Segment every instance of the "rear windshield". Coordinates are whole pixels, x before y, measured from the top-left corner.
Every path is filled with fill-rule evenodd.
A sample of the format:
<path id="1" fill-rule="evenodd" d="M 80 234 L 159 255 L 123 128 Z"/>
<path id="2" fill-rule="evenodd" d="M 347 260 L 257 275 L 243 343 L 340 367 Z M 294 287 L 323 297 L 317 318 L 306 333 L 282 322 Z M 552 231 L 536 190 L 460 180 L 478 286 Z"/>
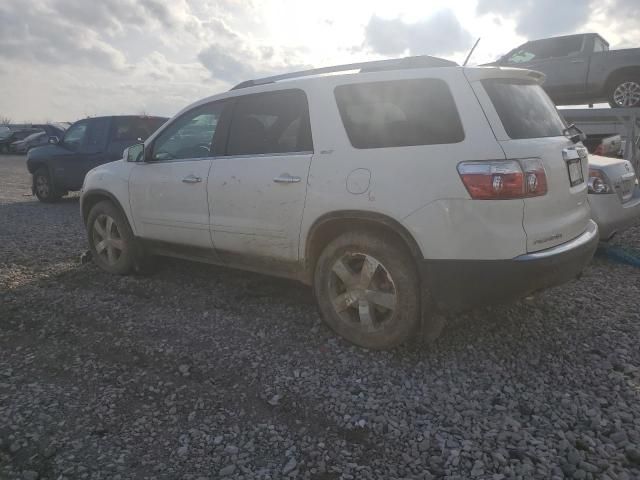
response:
<path id="1" fill-rule="evenodd" d="M 337 86 L 335 90 L 335 95 L 342 120 L 352 145 L 360 149 L 457 143 L 464 139 L 464 132 L 456 106 L 448 86 L 442 79 L 411 79 L 407 80 L 388 81 Z"/>
<path id="2" fill-rule="evenodd" d="M 490 79 L 481 81 L 491 100 L 509 137 L 513 139 L 524 139 L 546 137 L 561 136 L 566 126 L 553 103 L 541 87 L 537 84 L 532 82 L 510 79 Z"/>

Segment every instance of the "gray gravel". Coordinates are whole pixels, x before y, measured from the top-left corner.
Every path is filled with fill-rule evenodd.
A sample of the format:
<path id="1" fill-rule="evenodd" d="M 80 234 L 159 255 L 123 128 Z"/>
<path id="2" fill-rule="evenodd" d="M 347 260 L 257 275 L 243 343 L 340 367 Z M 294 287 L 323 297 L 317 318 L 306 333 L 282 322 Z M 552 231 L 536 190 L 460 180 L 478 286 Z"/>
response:
<path id="1" fill-rule="evenodd" d="M 199 480 L 219 478 L 392 479 L 396 478 L 499 479 L 640 479 L 640 270 L 598 258 L 580 280 L 515 304 L 477 311 L 460 318 L 434 346 L 416 344 L 390 352 L 367 352 L 344 343 L 321 324 L 311 293 L 299 284 L 246 273 L 170 260 L 160 260 L 158 272 L 148 277 L 112 277 L 77 261 L 86 244 L 76 196 L 54 205 L 42 205 L 30 196 L 24 158 L 0 157 L 0 479 L 114 479 L 175 478 Z M 640 228 L 618 237 L 616 243 L 640 247 Z"/>

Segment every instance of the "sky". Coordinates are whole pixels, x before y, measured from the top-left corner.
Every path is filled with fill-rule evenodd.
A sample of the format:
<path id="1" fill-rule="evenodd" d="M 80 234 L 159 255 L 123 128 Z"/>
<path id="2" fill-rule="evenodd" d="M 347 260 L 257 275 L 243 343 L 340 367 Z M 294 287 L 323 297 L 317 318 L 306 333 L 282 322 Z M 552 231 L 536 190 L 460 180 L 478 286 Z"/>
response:
<path id="1" fill-rule="evenodd" d="M 640 0 L 208 0 L 0 0 L 0 117 L 17 122 L 72 121 L 89 116 L 117 114 L 142 114 L 171 116 L 195 100 L 219 93 L 244 80 L 308 68 L 411 55 L 431 54 L 462 63 L 477 37 L 482 38 L 469 64 L 489 62 L 529 39 L 581 32 L 598 32 L 615 48 L 640 47 Z"/>

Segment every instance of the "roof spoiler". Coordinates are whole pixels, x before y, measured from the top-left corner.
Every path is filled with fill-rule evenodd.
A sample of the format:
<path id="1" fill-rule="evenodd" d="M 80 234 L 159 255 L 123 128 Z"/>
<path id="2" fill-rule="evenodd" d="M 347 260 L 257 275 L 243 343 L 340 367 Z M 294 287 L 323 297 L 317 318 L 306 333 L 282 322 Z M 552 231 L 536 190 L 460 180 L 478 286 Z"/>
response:
<path id="1" fill-rule="evenodd" d="M 423 55 L 393 59 L 363 62 L 332 66 L 312 69 L 245 81 L 235 86 L 230 90 L 235 90 L 249 87 L 277 82 L 277 81 L 331 73 L 359 70 L 360 73 L 397 70 L 417 68 L 428 68 L 458 66 L 455 62 L 433 56 Z"/>

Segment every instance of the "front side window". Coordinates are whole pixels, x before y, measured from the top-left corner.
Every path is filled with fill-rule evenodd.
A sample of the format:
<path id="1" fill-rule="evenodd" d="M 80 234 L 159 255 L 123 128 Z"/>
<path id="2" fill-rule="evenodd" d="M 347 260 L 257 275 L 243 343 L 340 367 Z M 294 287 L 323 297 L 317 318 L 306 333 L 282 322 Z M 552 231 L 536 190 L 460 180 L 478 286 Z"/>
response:
<path id="1" fill-rule="evenodd" d="M 335 96 L 340 114 L 349 139 L 354 147 L 361 149 L 457 143 L 464 139 L 464 132 L 454 100 L 446 82 L 439 79 L 412 79 L 337 86 L 335 90 Z"/>
<path id="2" fill-rule="evenodd" d="M 304 92 L 300 90 L 285 90 L 274 92 L 249 95 L 238 98 L 231 123 L 227 148 L 227 155 L 247 155 L 276 154 L 302 152 L 309 152 L 313 150 L 307 98 Z"/>
<path id="3" fill-rule="evenodd" d="M 154 141 L 151 158 L 154 161 L 196 158 L 204 158 L 212 156 L 214 135 L 224 107 L 224 102 L 213 102 L 195 108 L 179 117 L 160 134 Z"/>
<path id="4" fill-rule="evenodd" d="M 66 132 L 63 142 L 65 146 L 71 150 L 78 150 L 83 143 L 87 132 L 88 125 L 86 121 L 85 122 L 77 123 L 71 126 Z"/>
<path id="5" fill-rule="evenodd" d="M 510 64 L 519 64 L 548 59 L 566 57 L 578 53 L 582 50 L 583 39 L 582 35 L 562 38 L 546 39 L 537 41 L 529 42 L 509 53 L 507 56 L 506 62 Z"/>
<path id="6" fill-rule="evenodd" d="M 529 81 L 510 79 L 488 79 L 481 82 L 492 102 L 508 136 L 512 139 L 522 139 L 561 136 L 566 126 L 553 103 L 540 85 Z"/>

